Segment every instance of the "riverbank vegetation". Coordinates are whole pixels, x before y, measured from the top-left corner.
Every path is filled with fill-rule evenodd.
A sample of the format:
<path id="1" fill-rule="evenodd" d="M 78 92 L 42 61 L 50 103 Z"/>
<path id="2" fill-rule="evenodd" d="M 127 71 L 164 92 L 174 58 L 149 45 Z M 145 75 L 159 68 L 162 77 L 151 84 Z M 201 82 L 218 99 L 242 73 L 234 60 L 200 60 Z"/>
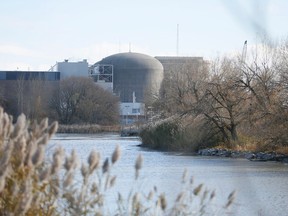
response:
<path id="1" fill-rule="evenodd" d="M 288 39 L 275 43 L 265 39 L 262 43 L 248 49 L 246 57 L 245 52 L 238 56 L 220 57 L 212 61 L 202 64 L 195 62 L 180 68 L 171 68 L 165 75 L 161 91 L 153 105 L 155 121 L 150 122 L 143 130 L 140 135 L 144 146 L 167 150 L 183 150 L 192 151 L 204 148 L 219 146 L 225 148 L 239 150 L 266 151 L 283 151 L 287 154 L 288 143 Z"/>
<path id="2" fill-rule="evenodd" d="M 141 191 L 141 172 L 143 160 L 141 155 L 136 157 L 134 182 L 127 198 L 117 191 L 117 176 L 114 176 L 112 170 L 117 168 L 117 162 L 121 156 L 121 151 L 118 145 L 110 157 L 102 159 L 100 154 L 95 151 L 90 152 L 86 162 L 79 161 L 76 152 L 72 150 L 71 155 L 66 155 L 62 148 L 55 148 L 54 152 L 49 152 L 48 143 L 57 130 L 58 125 L 56 121 L 49 125 L 47 118 L 38 123 L 28 121 L 22 113 L 14 125 L 12 119 L 0 106 L 0 215 L 39 215 L 43 216 L 66 215 L 113 215 L 126 216 L 155 215 L 208 215 L 215 214 L 222 215 L 230 211 L 230 207 L 235 200 L 235 192 L 230 193 L 226 201 L 221 205 L 214 205 L 215 191 L 204 188 L 203 184 L 195 185 L 193 179 L 184 171 L 181 181 L 182 186 L 175 198 L 175 203 L 169 203 L 165 193 L 158 191 L 156 186 L 149 191 L 145 192 Z M 113 198 L 106 199 L 112 188 L 116 189 Z M 116 209 L 110 209 L 113 205 Z"/>
<path id="3" fill-rule="evenodd" d="M 70 125 L 66 125 L 60 124 L 58 128 L 57 134 L 58 133 L 65 133 L 88 134 L 98 133 L 105 132 L 111 132 L 120 133 L 121 129 L 121 126 L 119 125 L 115 125 L 109 126 L 94 124 L 88 124 L 76 125 L 74 124 Z"/>

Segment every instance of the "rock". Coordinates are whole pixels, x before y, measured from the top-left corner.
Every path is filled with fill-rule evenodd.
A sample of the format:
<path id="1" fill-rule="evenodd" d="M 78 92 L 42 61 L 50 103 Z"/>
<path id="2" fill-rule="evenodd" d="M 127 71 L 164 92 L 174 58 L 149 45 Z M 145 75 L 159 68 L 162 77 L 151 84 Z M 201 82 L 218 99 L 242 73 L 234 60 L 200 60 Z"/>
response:
<path id="1" fill-rule="evenodd" d="M 256 155 L 253 153 L 247 153 L 246 155 L 245 153 L 245 158 L 249 160 L 253 160 L 256 159 Z"/>
<path id="2" fill-rule="evenodd" d="M 212 148 L 208 149 L 202 149 L 198 151 L 198 155 L 207 156 L 217 156 L 224 157 L 241 158 L 245 158 L 251 161 L 276 161 L 286 163 L 288 163 L 288 156 L 286 155 L 280 155 L 274 152 L 267 153 L 263 152 L 256 152 L 258 153 L 252 152 L 248 152 L 234 151 L 225 149 L 221 149 Z"/>

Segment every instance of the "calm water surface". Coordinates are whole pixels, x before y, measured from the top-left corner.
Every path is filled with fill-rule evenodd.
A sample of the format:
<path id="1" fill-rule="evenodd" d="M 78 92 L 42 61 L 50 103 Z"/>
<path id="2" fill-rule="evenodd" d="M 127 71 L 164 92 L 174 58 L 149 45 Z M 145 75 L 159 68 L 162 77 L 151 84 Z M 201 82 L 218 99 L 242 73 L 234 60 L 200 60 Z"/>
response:
<path id="1" fill-rule="evenodd" d="M 184 169 L 186 168 L 189 174 L 193 176 L 195 181 L 195 185 L 203 183 L 207 189 L 216 191 L 215 205 L 220 206 L 224 204 L 230 191 L 237 190 L 236 204 L 231 209 L 233 215 L 275 215 L 280 216 L 288 215 L 288 165 L 272 162 L 252 162 L 245 159 L 235 159 L 211 157 L 186 156 L 179 154 L 151 151 L 137 146 L 141 141 L 137 138 L 123 138 L 116 134 L 85 135 L 73 134 L 57 134 L 50 142 L 51 149 L 61 145 L 68 154 L 74 149 L 77 151 L 77 155 L 82 161 L 86 161 L 91 150 L 95 150 L 101 153 L 102 159 L 111 156 L 117 144 L 121 149 L 121 159 L 112 170 L 117 176 L 116 189 L 124 195 L 129 192 L 134 181 L 134 166 L 137 155 L 142 154 L 144 160 L 141 172 L 141 181 L 140 190 L 144 191 L 148 191 L 157 185 L 158 191 L 165 192 L 171 204 L 176 197 L 181 188 L 181 180 Z"/>

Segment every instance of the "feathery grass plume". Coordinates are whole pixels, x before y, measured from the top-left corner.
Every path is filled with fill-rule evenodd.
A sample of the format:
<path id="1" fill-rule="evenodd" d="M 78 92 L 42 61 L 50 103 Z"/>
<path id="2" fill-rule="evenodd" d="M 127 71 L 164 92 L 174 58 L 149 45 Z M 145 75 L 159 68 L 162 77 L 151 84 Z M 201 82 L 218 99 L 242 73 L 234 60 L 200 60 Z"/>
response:
<path id="1" fill-rule="evenodd" d="M 55 134 L 58 128 L 58 122 L 54 121 L 50 126 L 48 129 L 48 133 L 50 137 Z"/>
<path id="2" fill-rule="evenodd" d="M 49 135 L 47 134 L 42 135 L 37 141 L 36 140 L 37 145 L 46 145 L 50 139 Z"/>
<path id="3" fill-rule="evenodd" d="M 203 205 L 205 200 L 206 200 L 207 197 L 209 192 L 207 189 L 205 189 L 203 194 L 201 198 L 201 205 Z"/>
<path id="4" fill-rule="evenodd" d="M 68 172 L 65 177 L 63 181 L 63 187 L 65 188 L 69 186 L 73 183 L 73 179 L 74 177 L 73 173 L 69 172 Z"/>
<path id="5" fill-rule="evenodd" d="M 44 169 L 40 171 L 39 176 L 39 181 L 42 182 L 47 181 L 50 176 L 51 169 L 49 168 L 51 167 L 45 167 Z"/>
<path id="6" fill-rule="evenodd" d="M 37 167 L 38 166 L 42 164 L 44 160 L 45 154 L 45 150 L 43 146 L 38 146 L 37 150 L 36 151 L 32 157 L 32 161 L 33 165 Z"/>
<path id="7" fill-rule="evenodd" d="M 91 188 L 91 192 L 92 194 L 96 194 L 99 190 L 97 184 L 94 182 L 93 181 Z"/>
<path id="8" fill-rule="evenodd" d="M 3 176 L 5 176 L 5 174 L 7 170 L 11 157 L 11 153 L 12 153 L 14 147 L 14 143 L 12 142 L 7 143 L 4 147 L 3 152 L 1 152 L 0 165 L 0 177 Z"/>
<path id="9" fill-rule="evenodd" d="M 224 208 L 228 208 L 230 205 L 231 207 L 231 205 L 234 201 L 236 197 L 236 191 L 235 190 L 231 192 L 228 197 L 228 200 Z"/>
<path id="10" fill-rule="evenodd" d="M 12 139 L 17 139 L 21 134 L 22 133 L 24 132 L 24 129 L 26 125 L 26 118 L 24 114 L 21 114 L 17 119 L 16 126 L 15 124 L 14 129 L 10 137 Z"/>
<path id="11" fill-rule="evenodd" d="M 83 162 L 81 168 L 81 173 L 84 180 L 86 183 L 86 180 L 88 176 L 89 173 L 88 168 Z"/>
<path id="12" fill-rule="evenodd" d="M 42 119 L 39 125 L 40 130 L 42 133 L 47 129 L 48 125 L 48 118 L 47 117 L 43 119 Z"/>
<path id="13" fill-rule="evenodd" d="M 141 210 L 140 195 L 137 191 L 133 196 L 132 201 L 132 215 L 140 216 Z"/>
<path id="14" fill-rule="evenodd" d="M 24 165 L 31 168 L 33 167 L 32 158 L 32 157 L 37 150 L 37 144 L 35 143 L 33 138 L 32 137 L 32 141 L 28 141 L 26 147 L 26 156 L 24 160 Z"/>
<path id="15" fill-rule="evenodd" d="M 64 150 L 61 148 L 57 148 L 53 155 L 53 160 L 51 169 L 51 173 L 52 175 L 57 173 L 60 169 L 62 165 L 64 153 Z"/>
<path id="16" fill-rule="evenodd" d="M 75 150 L 73 149 L 71 153 L 71 156 L 70 157 L 68 156 L 65 158 L 64 167 L 65 168 L 67 172 L 71 172 L 71 171 L 76 169 L 78 165 L 78 160 L 77 155 Z"/>
<path id="17" fill-rule="evenodd" d="M 160 206 L 163 212 L 164 210 L 165 212 L 165 210 L 167 206 L 167 202 L 164 194 L 161 194 L 159 198 Z"/>
<path id="18" fill-rule="evenodd" d="M 0 164 L 0 195 L 3 189 L 4 190 L 5 189 L 6 179 L 7 175 L 8 177 L 9 171 L 9 164 L 11 156 L 12 148 L 13 148 L 13 144 L 9 145 L 9 144 L 5 146 L 4 151 L 5 152 L 0 152 L 1 153 Z"/>
<path id="19" fill-rule="evenodd" d="M 216 195 L 215 191 L 214 189 L 210 195 L 210 200 L 212 200 Z"/>
<path id="20" fill-rule="evenodd" d="M 106 158 L 106 159 L 102 167 L 102 172 L 103 174 L 107 172 L 108 172 L 109 168 L 109 158 Z"/>
<path id="21" fill-rule="evenodd" d="M 182 184 L 184 184 L 186 182 L 188 174 L 188 172 L 187 168 L 185 168 L 182 176 Z"/>
<path id="22" fill-rule="evenodd" d="M 113 176 L 110 180 L 110 185 L 109 183 L 110 187 L 112 187 L 116 184 L 115 183 L 117 176 Z"/>
<path id="23" fill-rule="evenodd" d="M 23 184 L 21 189 L 20 189 L 22 193 L 20 195 L 20 199 L 17 204 L 16 209 L 16 215 L 25 215 L 29 208 L 31 208 L 31 203 L 33 198 L 33 194 L 32 193 L 33 187 L 31 183 L 33 183 L 30 181 L 25 181 Z"/>
<path id="24" fill-rule="evenodd" d="M 147 200 L 152 200 L 154 195 L 154 192 L 152 191 L 150 191 L 147 197 Z"/>
<path id="25" fill-rule="evenodd" d="M 100 161 L 100 154 L 98 152 L 92 151 L 91 151 L 89 156 L 88 158 L 89 170 L 90 174 L 96 169 L 99 167 Z"/>
<path id="26" fill-rule="evenodd" d="M 14 146 L 12 154 L 14 158 L 15 161 L 14 162 L 15 167 L 19 168 L 23 166 L 26 157 L 27 151 L 26 147 L 27 145 L 27 141 L 25 137 L 23 136 L 21 136 L 16 142 L 12 142 L 14 143 Z"/>
<path id="27" fill-rule="evenodd" d="M 194 177 L 192 176 L 191 175 L 190 181 L 190 185 L 193 185 L 194 181 Z"/>
<path id="28" fill-rule="evenodd" d="M 193 194 L 196 196 L 199 194 L 203 186 L 203 184 L 198 185 L 193 191 Z"/>
<path id="29" fill-rule="evenodd" d="M 7 137 L 9 137 L 12 130 L 13 130 L 12 117 L 9 118 L 8 114 L 3 112 L 3 110 L 0 106 L 1 111 L 0 109 L 0 147 L 3 144 Z"/>
<path id="30" fill-rule="evenodd" d="M 136 160 L 135 167 L 135 179 L 138 179 L 139 175 L 139 170 L 142 168 L 143 158 L 141 154 L 139 154 Z"/>
<path id="31" fill-rule="evenodd" d="M 0 193 L 1 193 L 3 189 L 4 191 L 6 180 L 5 182 L 5 178 L 6 177 L 2 176 L 0 178 Z"/>
<path id="32" fill-rule="evenodd" d="M 112 155 L 111 161 L 112 159 L 112 164 L 113 164 L 118 160 L 119 160 L 121 153 L 119 145 L 117 145 Z"/>
<path id="33" fill-rule="evenodd" d="M 183 191 L 179 193 L 176 199 L 176 202 L 181 202 L 183 197 L 185 196 L 185 193 Z"/>

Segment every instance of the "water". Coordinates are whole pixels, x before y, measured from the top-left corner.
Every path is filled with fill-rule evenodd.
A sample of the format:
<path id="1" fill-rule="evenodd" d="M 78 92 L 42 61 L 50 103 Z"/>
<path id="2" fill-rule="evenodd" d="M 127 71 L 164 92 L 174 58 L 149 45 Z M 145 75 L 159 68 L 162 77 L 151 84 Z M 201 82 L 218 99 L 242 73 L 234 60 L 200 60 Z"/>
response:
<path id="1" fill-rule="evenodd" d="M 231 215 L 274 215 L 281 216 L 287 215 L 288 205 L 288 165 L 274 162 L 252 162 L 245 159 L 237 159 L 210 157 L 189 156 L 176 153 L 169 153 L 153 151 L 138 147 L 140 140 L 136 138 L 123 138 L 116 134 L 85 135 L 61 134 L 57 134 L 50 142 L 51 148 L 58 146 L 62 146 L 68 154 L 74 148 L 82 161 L 86 161 L 90 151 L 95 150 L 101 153 L 102 160 L 107 157 L 111 157 L 116 145 L 119 145 L 122 153 L 120 161 L 116 163 L 112 173 L 117 175 L 116 191 L 115 195 L 118 191 L 125 195 L 129 193 L 133 184 L 135 175 L 134 167 L 137 156 L 141 153 L 144 159 L 143 166 L 141 173 L 141 183 L 138 189 L 147 193 L 151 189 L 157 185 L 158 191 L 165 192 L 168 202 L 173 202 L 181 188 L 181 180 L 185 167 L 189 174 L 193 176 L 195 181 L 194 186 L 204 182 L 205 188 L 216 191 L 215 209 L 219 208 L 225 203 L 230 192 L 236 190 L 236 200 L 231 209 Z M 114 195 L 109 198 L 116 199 Z"/>

